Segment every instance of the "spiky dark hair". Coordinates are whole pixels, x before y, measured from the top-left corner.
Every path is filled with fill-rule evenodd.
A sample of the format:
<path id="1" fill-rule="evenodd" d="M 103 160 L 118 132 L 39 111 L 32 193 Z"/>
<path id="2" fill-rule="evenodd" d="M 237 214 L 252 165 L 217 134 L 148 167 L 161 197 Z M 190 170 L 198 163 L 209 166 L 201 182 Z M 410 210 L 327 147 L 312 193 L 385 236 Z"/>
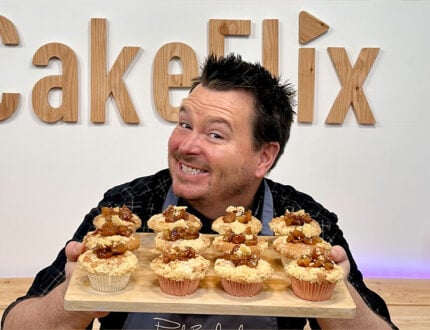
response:
<path id="1" fill-rule="evenodd" d="M 240 55 L 230 54 L 224 57 L 218 57 L 212 54 L 207 58 L 202 67 L 200 76 L 194 79 L 192 84 L 191 91 L 199 84 L 211 89 L 221 91 L 235 89 L 243 89 L 249 91 L 253 96 L 255 100 L 255 109 L 253 121 L 253 135 L 254 139 L 253 144 L 256 150 L 260 149 L 265 143 L 272 142 L 278 142 L 280 146 L 280 150 L 272 168 L 275 166 L 279 158 L 283 153 L 287 142 L 290 136 L 291 125 L 293 121 L 295 101 L 294 100 L 296 92 L 290 83 L 281 83 L 279 78 L 275 77 L 259 63 L 253 63 L 244 61 Z"/>

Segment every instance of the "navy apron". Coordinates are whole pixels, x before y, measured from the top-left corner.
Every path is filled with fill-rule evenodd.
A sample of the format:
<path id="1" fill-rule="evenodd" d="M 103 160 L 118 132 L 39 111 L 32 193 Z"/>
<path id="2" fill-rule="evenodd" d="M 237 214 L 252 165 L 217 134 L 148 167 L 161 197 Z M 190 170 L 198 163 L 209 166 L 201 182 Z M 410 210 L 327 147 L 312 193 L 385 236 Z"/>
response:
<path id="1" fill-rule="evenodd" d="M 153 313 L 129 313 L 123 327 L 125 329 L 154 329 L 158 330 L 167 329 L 171 330 L 176 329 L 184 330 L 189 329 L 193 330 L 206 329 L 220 330 L 229 329 L 245 330 L 250 329 L 277 329 L 277 317 L 263 316 L 222 315 L 179 314 Z M 267 223 L 273 218 L 273 198 L 268 184 L 264 181 L 265 186 L 263 207 L 261 220 L 263 225 L 261 235 L 271 235 L 272 233 Z M 170 205 L 177 205 L 178 197 L 174 195 L 172 187 L 170 187 L 163 206 L 163 210 Z"/>

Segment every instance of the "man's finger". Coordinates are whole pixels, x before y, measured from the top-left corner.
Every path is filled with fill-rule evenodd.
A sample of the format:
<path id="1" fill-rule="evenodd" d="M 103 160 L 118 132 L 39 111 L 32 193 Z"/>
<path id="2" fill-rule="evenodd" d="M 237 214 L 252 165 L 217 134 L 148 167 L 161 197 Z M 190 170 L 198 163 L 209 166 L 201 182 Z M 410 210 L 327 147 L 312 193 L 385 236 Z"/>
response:
<path id="1" fill-rule="evenodd" d="M 331 250 L 330 256 L 333 261 L 337 263 L 347 260 L 347 256 L 343 248 L 339 246 L 333 246 Z"/>
<path id="2" fill-rule="evenodd" d="M 68 261 L 72 261 L 72 262 L 76 261 L 79 255 L 84 252 L 85 248 L 84 244 L 74 241 L 72 241 L 68 243 L 65 249 L 65 251 L 67 258 Z"/>
<path id="3" fill-rule="evenodd" d="M 333 246 L 331 250 L 330 256 L 333 261 L 343 268 L 344 272 L 344 277 L 346 280 L 348 276 L 350 271 L 350 263 L 346 253 L 344 249 L 340 246 Z"/>

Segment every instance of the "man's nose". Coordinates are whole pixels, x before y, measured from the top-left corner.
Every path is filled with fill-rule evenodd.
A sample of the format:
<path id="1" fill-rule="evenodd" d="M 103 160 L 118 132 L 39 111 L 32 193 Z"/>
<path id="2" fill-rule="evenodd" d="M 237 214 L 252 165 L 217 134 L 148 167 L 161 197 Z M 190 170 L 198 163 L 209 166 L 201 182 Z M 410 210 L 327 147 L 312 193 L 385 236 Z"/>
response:
<path id="1" fill-rule="evenodd" d="M 197 154 L 201 152 L 202 144 L 202 138 L 200 134 L 193 132 L 184 137 L 179 146 L 180 151 L 183 153 L 193 154 Z"/>

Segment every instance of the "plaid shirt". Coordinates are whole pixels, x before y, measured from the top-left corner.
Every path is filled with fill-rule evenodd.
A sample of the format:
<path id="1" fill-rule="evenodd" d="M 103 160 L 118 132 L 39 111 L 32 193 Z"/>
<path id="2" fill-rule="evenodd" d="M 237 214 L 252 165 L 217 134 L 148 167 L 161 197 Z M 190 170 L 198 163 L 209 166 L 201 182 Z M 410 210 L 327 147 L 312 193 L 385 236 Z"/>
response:
<path id="1" fill-rule="evenodd" d="M 304 209 L 320 224 L 322 231 L 321 237 L 333 245 L 339 245 L 344 248 L 348 256 L 351 267 L 348 281 L 353 285 L 370 308 L 384 318 L 393 328 L 397 328 L 391 321 L 387 307 L 382 298 L 366 287 L 363 281 L 363 277 L 352 256 L 348 245 L 337 223 L 337 216 L 327 210 L 311 197 L 296 190 L 292 186 L 284 185 L 266 179 L 273 196 L 274 218 L 283 215 L 286 209 L 293 211 Z M 112 207 L 125 205 L 142 219 L 142 227 L 137 231 L 144 232 L 149 231 L 145 220 L 154 214 L 161 213 L 166 194 L 172 182 L 169 171 L 165 169 L 151 176 L 138 178 L 130 182 L 115 187 L 107 191 L 97 207 L 92 209 L 85 217 L 83 221 L 73 236 L 72 240 L 81 241 L 88 232 L 94 230 L 93 218 L 101 212 L 101 207 Z M 19 298 L 6 309 L 3 316 L 2 324 L 9 309 L 19 301 L 32 297 L 45 295 L 59 284 L 65 280 L 65 266 L 66 260 L 65 249 L 63 248 L 53 263 L 38 273 L 33 283 L 25 296 Z M 101 329 L 116 329 L 121 328 L 128 314 L 113 312 L 106 317 L 100 319 Z M 302 318 L 284 318 L 278 317 L 278 329 L 293 329 L 304 328 L 307 319 Z M 254 217 L 261 218 L 264 195 L 264 185 L 262 184 L 257 193 L 252 209 Z M 203 225 L 201 233 L 213 233 L 210 227 L 212 222 L 188 205 L 188 212 L 193 213 L 202 220 Z M 319 328 L 315 319 L 308 319 L 312 328 Z M 180 199 L 177 205 L 187 205 L 185 201 Z"/>

